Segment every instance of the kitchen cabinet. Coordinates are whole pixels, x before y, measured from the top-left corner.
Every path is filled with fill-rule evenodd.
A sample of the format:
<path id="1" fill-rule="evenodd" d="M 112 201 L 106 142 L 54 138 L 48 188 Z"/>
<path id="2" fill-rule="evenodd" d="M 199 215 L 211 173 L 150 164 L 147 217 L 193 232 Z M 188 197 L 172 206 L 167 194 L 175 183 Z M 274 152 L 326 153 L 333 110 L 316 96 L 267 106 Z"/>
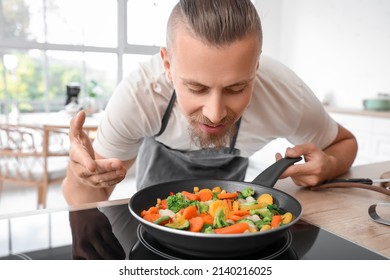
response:
<path id="1" fill-rule="evenodd" d="M 357 139 L 359 147 L 358 153 L 354 165 L 356 165 L 390 160 L 390 118 L 366 114 L 357 115 L 359 114 L 352 114 L 337 112 L 330 112 L 331 116 L 342 125 L 351 131 Z"/>
<path id="2" fill-rule="evenodd" d="M 359 165 L 390 160 L 390 112 L 372 112 L 361 110 L 353 110 L 334 108 L 327 108 L 327 110 L 334 119 L 349 130 L 356 136 L 359 147 L 357 156 L 354 165 Z M 294 146 L 285 139 L 276 139 L 263 148 L 262 150 L 254 154 L 250 159 L 250 163 L 247 174 L 246 180 L 250 181 L 264 169 L 273 163 L 275 153 L 279 152 L 283 155 L 287 147 Z"/>

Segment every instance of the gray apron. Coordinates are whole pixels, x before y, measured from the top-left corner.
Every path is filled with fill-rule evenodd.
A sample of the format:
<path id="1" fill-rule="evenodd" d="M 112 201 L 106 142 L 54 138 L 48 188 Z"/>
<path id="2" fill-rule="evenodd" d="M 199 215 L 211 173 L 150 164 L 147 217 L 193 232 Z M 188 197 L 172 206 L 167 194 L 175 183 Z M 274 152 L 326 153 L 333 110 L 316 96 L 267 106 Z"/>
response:
<path id="1" fill-rule="evenodd" d="M 165 130 L 174 104 L 176 99 L 176 95 L 174 90 L 167 108 L 163 116 L 161 129 L 159 133 L 152 137 L 145 137 L 137 158 L 136 176 L 137 188 L 138 190 L 145 187 L 169 181 L 195 179 L 222 179 L 238 181 L 243 181 L 245 176 L 248 165 L 248 158 L 240 157 L 240 151 L 234 148 L 236 141 L 241 119 L 236 123 L 237 131 L 231 141 L 230 146 L 219 150 L 215 149 L 204 149 L 186 152 L 172 149 L 157 141 L 155 137 L 160 136 Z"/>

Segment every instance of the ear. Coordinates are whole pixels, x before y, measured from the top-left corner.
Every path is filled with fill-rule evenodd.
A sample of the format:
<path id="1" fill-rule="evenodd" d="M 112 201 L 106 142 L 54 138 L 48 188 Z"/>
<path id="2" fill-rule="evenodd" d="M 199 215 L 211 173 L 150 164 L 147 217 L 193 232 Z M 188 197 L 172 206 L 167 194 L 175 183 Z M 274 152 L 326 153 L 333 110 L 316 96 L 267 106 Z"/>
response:
<path id="1" fill-rule="evenodd" d="M 260 50 L 260 53 L 258 58 L 257 65 L 256 69 L 258 70 L 260 66 L 260 62 L 261 58 L 262 50 Z"/>
<path id="2" fill-rule="evenodd" d="M 161 47 L 163 48 L 160 48 L 160 54 L 163 64 L 167 78 L 171 81 L 172 81 L 171 70 L 171 66 L 169 54 L 166 48 L 165 47 Z"/>

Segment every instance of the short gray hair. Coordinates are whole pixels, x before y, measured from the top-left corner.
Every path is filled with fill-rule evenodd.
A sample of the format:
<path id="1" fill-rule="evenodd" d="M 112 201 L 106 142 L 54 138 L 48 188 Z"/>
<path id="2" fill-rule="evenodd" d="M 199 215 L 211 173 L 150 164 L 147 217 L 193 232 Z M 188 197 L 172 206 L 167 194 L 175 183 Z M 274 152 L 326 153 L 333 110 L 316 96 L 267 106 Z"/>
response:
<path id="1" fill-rule="evenodd" d="M 184 26 L 194 37 L 203 41 L 204 43 L 215 46 L 223 46 L 228 45 L 243 38 L 249 34 L 253 34 L 258 37 L 260 50 L 262 45 L 262 30 L 260 18 L 255 7 L 250 0 L 180 0 L 173 9 L 169 18 L 167 28 L 167 47 L 169 48 L 175 38 L 175 32 L 178 25 Z"/>

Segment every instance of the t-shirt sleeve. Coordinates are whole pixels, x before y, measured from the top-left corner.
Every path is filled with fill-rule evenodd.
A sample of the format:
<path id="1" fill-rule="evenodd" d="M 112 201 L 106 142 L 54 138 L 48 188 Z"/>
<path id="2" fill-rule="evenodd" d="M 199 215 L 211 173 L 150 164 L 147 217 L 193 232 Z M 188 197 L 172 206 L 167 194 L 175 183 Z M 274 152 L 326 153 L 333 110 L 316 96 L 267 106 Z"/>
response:
<path id="1" fill-rule="evenodd" d="M 302 91 L 301 96 L 302 100 L 301 105 L 301 117 L 295 130 L 287 139 L 294 144 L 313 143 L 320 148 L 323 149 L 330 145 L 336 137 L 338 132 L 338 123 L 327 113 L 322 104 L 316 97 L 309 87 L 303 83 L 301 85 Z"/>

